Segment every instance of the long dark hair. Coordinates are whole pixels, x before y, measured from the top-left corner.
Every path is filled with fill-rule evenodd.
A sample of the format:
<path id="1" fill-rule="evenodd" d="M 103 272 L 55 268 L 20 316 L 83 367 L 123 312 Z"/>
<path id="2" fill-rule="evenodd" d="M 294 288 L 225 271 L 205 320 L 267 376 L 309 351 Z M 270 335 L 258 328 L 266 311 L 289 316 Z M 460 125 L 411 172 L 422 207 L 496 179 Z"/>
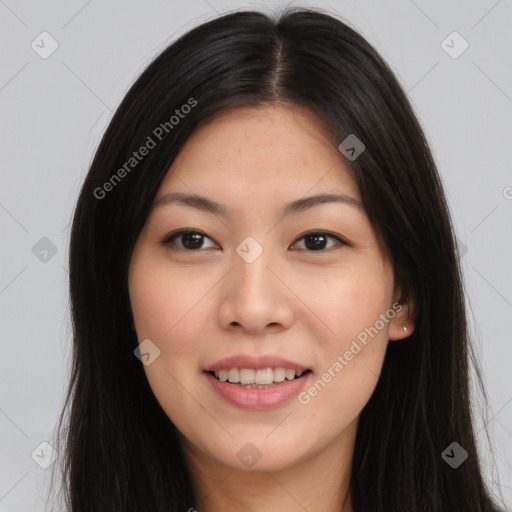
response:
<path id="1" fill-rule="evenodd" d="M 469 372 L 472 361 L 481 386 L 481 377 L 469 341 L 463 285 L 453 229 L 441 182 L 425 136 L 403 89 L 376 50 L 349 25 L 318 9 L 288 8 L 274 17 L 253 10 L 226 14 L 189 31 L 158 55 L 134 83 L 117 109 L 99 145 L 79 195 L 73 219 L 70 244 L 69 270 L 73 341 L 71 377 L 58 427 L 59 448 L 66 503 L 69 511 L 185 511 L 196 505 L 191 478 L 180 447 L 178 432 L 157 401 L 134 350 L 139 345 L 132 324 L 127 275 L 131 253 L 162 180 L 185 141 L 198 126 L 224 109 L 281 102 L 308 107 L 320 117 L 336 146 L 352 133 L 366 145 L 357 159 L 348 162 L 369 217 L 391 257 L 396 282 L 416 298 L 416 328 L 407 340 L 389 342 L 377 388 L 360 415 L 351 474 L 351 495 L 354 511 L 444 512 L 449 511 L 490 512 L 495 509 L 482 476 L 470 409 Z M 469 454 L 466 460 L 454 470 L 441 455 L 455 441 Z M 142 146 L 151 147 L 148 136 L 154 145 L 143 158 L 133 156 Z M 60 439 L 65 421 L 65 439 Z"/>

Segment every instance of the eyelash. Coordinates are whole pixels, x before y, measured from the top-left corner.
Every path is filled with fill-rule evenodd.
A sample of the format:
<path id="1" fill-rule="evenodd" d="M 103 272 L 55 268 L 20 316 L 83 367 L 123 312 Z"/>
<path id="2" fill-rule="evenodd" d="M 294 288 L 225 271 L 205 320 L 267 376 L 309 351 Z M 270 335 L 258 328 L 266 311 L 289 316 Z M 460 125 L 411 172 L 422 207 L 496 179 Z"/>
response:
<path id="1" fill-rule="evenodd" d="M 169 234 L 158 242 L 163 246 L 168 247 L 172 245 L 172 250 L 188 252 L 192 253 L 206 250 L 208 249 L 192 249 L 192 250 L 184 248 L 176 247 L 174 240 L 185 234 L 196 234 L 200 235 L 204 238 L 208 238 L 213 241 L 213 240 L 202 231 L 189 229 L 183 229 Z M 332 238 L 338 242 L 338 245 L 345 246 L 350 244 L 338 236 L 326 231 L 319 231 L 310 231 L 302 235 L 295 241 L 293 245 L 304 238 L 313 235 L 324 235 L 328 238 Z M 303 249 L 307 252 L 316 253 L 329 252 L 332 247 L 327 249 L 313 250 Z"/>

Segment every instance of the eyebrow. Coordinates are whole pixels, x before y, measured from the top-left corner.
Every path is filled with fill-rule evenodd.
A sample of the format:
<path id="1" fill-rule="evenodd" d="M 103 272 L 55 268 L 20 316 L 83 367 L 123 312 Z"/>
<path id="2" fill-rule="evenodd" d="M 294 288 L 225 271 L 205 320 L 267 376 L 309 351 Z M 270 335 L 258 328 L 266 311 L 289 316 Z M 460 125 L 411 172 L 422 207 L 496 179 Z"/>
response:
<path id="1" fill-rule="evenodd" d="M 225 206 L 204 196 L 177 192 L 173 192 L 165 195 L 153 203 L 152 210 L 156 208 L 171 204 L 179 204 L 191 207 L 201 211 L 209 212 L 224 217 L 230 217 L 230 212 Z M 358 209 L 364 214 L 364 207 L 360 201 L 350 196 L 331 193 L 326 193 L 312 196 L 304 197 L 286 204 L 282 211 L 282 216 L 287 216 L 299 213 L 319 205 L 327 203 L 341 203 Z"/>

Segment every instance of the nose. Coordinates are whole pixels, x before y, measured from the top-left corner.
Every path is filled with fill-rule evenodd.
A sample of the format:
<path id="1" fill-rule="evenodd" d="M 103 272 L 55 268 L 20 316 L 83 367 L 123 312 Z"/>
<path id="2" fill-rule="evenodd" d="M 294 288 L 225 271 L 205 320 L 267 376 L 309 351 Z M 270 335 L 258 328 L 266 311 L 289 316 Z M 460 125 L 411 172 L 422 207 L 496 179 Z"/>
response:
<path id="1" fill-rule="evenodd" d="M 249 263 L 235 253 L 233 259 L 233 268 L 227 274 L 221 302 L 219 306 L 219 321 L 223 329 L 239 329 L 249 334 L 261 334 L 266 331 L 273 332 L 289 328 L 293 323 L 295 315 L 293 307 L 294 294 L 287 285 L 284 273 L 279 267 L 269 251 L 264 250 L 255 261 Z"/>

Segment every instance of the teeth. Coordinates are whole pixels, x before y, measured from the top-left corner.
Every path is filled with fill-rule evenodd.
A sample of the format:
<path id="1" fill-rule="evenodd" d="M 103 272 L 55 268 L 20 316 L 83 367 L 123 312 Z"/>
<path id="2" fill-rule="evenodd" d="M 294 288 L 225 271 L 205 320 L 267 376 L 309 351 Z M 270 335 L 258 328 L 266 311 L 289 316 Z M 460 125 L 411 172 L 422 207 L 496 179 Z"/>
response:
<path id="1" fill-rule="evenodd" d="M 287 369 L 285 375 L 287 380 L 293 380 L 295 377 L 295 371 L 292 369 Z"/>
<path id="2" fill-rule="evenodd" d="M 233 368 L 213 372 L 220 381 L 228 381 L 234 384 L 239 383 L 251 387 L 255 387 L 269 385 L 274 382 L 279 383 L 285 381 L 285 379 L 289 381 L 294 379 L 296 376 L 299 377 L 305 372 L 280 367 L 276 368 L 256 369 L 240 368 Z M 259 386 L 249 386 L 254 384 Z"/>
<path id="3" fill-rule="evenodd" d="M 286 370 L 283 368 L 275 368 L 273 371 L 273 378 L 275 382 L 283 382 L 285 379 L 286 374 Z"/>
<path id="4" fill-rule="evenodd" d="M 237 383 L 240 381 L 239 376 L 239 371 L 237 368 L 233 368 L 228 371 L 227 372 L 227 377 L 229 382 L 232 383 Z M 214 373 L 217 375 L 217 372 Z"/>
<path id="5" fill-rule="evenodd" d="M 273 381 L 273 372 L 272 368 L 269 368 L 265 369 L 260 369 L 256 370 L 255 381 L 253 381 L 257 384 L 271 384 Z"/>
<path id="6" fill-rule="evenodd" d="M 240 369 L 240 383 L 245 385 L 246 384 L 251 384 L 255 383 L 255 380 L 256 370 L 252 369 L 248 369 L 242 368 L 244 369 Z"/>

